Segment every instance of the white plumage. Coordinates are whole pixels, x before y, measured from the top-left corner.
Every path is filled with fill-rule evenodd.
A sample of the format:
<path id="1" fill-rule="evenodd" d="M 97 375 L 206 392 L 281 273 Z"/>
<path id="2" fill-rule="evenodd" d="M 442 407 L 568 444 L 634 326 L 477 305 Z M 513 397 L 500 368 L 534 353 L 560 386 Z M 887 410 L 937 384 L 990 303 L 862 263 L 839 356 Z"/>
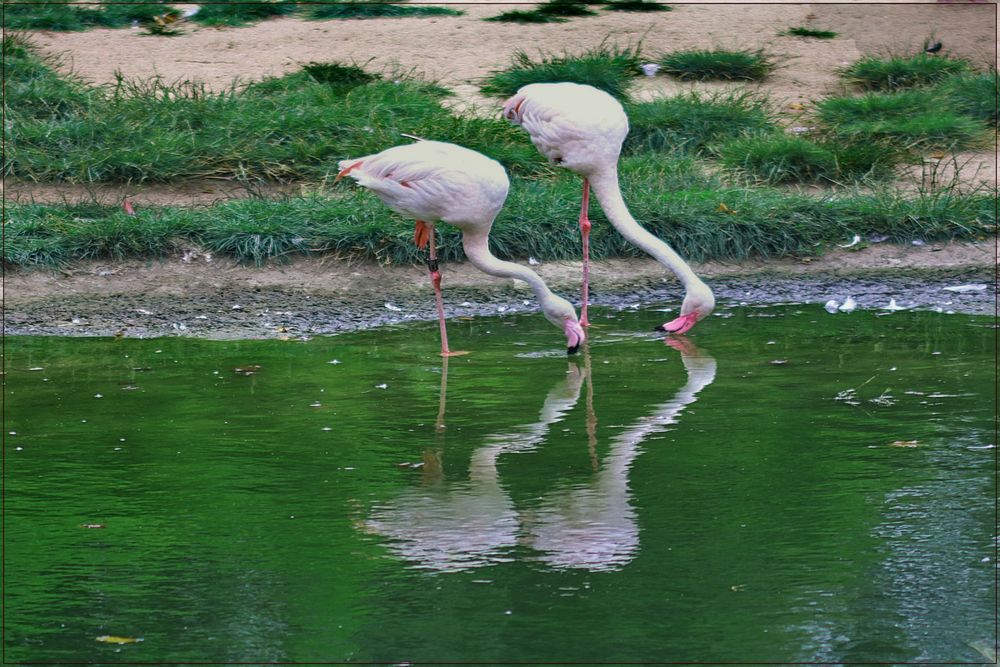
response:
<path id="1" fill-rule="evenodd" d="M 531 286 L 547 319 L 565 332 L 569 353 L 577 351 L 585 336 L 573 307 L 569 302 L 554 294 L 534 271 L 523 266 L 496 258 L 488 249 L 488 234 L 505 201 L 509 187 L 509 180 L 501 164 L 479 153 L 457 145 L 434 141 L 420 141 L 413 144 L 397 146 L 369 156 L 339 162 L 340 176 L 349 176 L 372 192 L 395 212 L 417 221 L 417 241 L 419 246 L 425 233 L 430 243 L 432 267 L 436 264 L 433 224 L 439 220 L 462 229 L 465 254 L 472 264 L 487 274 L 523 280 Z M 430 270 L 437 300 L 442 339 L 442 354 L 452 354 L 448 349 L 440 290 L 440 276 L 435 267 Z"/>
<path id="2" fill-rule="evenodd" d="M 677 275 L 687 290 L 680 317 L 659 327 L 663 331 L 683 333 L 714 310 L 715 301 L 713 293 L 670 246 L 643 228 L 631 215 L 622 197 L 618 181 L 617 165 L 623 143 L 628 131 L 628 119 L 620 103 L 607 93 L 590 86 L 563 82 L 532 84 L 523 87 L 504 104 L 503 117 L 525 129 L 540 152 L 555 164 L 568 168 L 584 177 L 583 205 L 580 218 L 584 247 L 583 314 L 581 319 L 586 323 L 586 312 L 589 266 L 589 221 L 586 214 L 589 189 L 591 185 L 607 218 L 625 238 L 654 257 Z"/>

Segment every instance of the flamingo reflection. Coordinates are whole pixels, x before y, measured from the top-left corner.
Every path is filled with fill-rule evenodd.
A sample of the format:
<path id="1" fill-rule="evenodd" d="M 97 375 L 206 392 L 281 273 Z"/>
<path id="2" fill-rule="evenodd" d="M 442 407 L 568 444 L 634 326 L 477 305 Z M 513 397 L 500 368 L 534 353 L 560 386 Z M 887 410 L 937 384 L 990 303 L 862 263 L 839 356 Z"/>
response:
<path id="1" fill-rule="evenodd" d="M 439 571 L 458 571 L 509 560 L 506 552 L 517 544 L 518 518 L 512 499 L 499 482 L 497 460 L 501 454 L 531 451 L 543 441 L 552 425 L 562 420 L 578 400 L 584 375 L 575 363 L 570 362 L 566 373 L 548 393 L 536 422 L 515 428 L 509 432 L 489 436 L 485 444 L 474 451 L 470 461 L 468 481 L 445 484 L 437 453 L 425 452 L 425 473 L 422 486 L 405 492 L 386 505 L 375 507 L 369 520 L 363 523 L 362 528 L 389 538 L 389 549 L 418 568 Z M 437 430 L 439 435 L 443 432 L 447 368 L 444 360 Z"/>
<path id="2" fill-rule="evenodd" d="M 596 454 L 596 425 L 589 349 L 584 348 L 583 369 L 571 361 L 565 374 L 548 393 L 537 421 L 488 438 L 471 456 L 468 481 L 445 484 L 438 451 L 426 451 L 423 484 L 396 497 L 391 503 L 375 507 L 362 529 L 387 537 L 389 550 L 418 568 L 439 571 L 459 571 L 511 560 L 510 550 L 520 543 L 536 550 L 540 561 L 556 568 L 572 568 L 602 571 L 619 569 L 633 560 L 639 548 L 639 532 L 628 483 L 629 471 L 646 438 L 675 424 L 683 410 L 697 399 L 698 393 L 715 380 L 716 361 L 682 336 L 673 336 L 665 342 L 679 351 L 688 381 L 668 400 L 611 439 L 610 451 L 601 464 Z M 578 402 L 585 379 L 587 388 L 587 421 L 588 447 L 594 474 L 586 485 L 554 490 L 541 498 L 536 508 L 519 512 L 498 478 L 497 459 L 503 454 L 531 452 L 545 439 L 552 425 L 561 421 Z M 437 431 L 443 439 L 448 359 L 444 360 Z"/>
<path id="3" fill-rule="evenodd" d="M 670 400 L 657 406 L 651 415 L 641 419 L 612 438 L 610 451 L 601 468 L 587 485 L 557 490 L 544 497 L 538 507 L 529 512 L 522 513 L 521 520 L 525 536 L 524 541 L 538 551 L 540 561 L 557 568 L 576 568 L 599 571 L 620 569 L 634 558 L 639 546 L 639 533 L 628 485 L 628 474 L 634 459 L 642 451 L 640 445 L 649 435 L 663 431 L 676 422 L 681 412 L 697 399 L 697 394 L 715 380 L 716 361 L 682 336 L 672 336 L 665 342 L 679 351 L 687 376 L 687 381 Z M 588 406 L 593 404 L 588 396 Z"/>

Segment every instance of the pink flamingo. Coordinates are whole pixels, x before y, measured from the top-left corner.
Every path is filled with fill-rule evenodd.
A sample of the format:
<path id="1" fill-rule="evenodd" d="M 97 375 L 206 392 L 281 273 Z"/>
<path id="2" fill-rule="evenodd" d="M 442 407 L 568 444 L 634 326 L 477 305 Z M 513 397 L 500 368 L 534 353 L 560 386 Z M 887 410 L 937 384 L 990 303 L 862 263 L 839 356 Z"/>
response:
<path id="1" fill-rule="evenodd" d="M 629 241 L 650 254 L 679 278 L 687 291 L 679 317 L 660 326 L 657 330 L 673 333 L 684 333 L 713 311 L 715 300 L 712 291 L 671 247 L 639 225 L 630 213 L 623 199 L 618 182 L 617 165 L 622 145 L 628 131 L 628 120 L 621 104 L 610 95 L 591 86 L 562 82 L 532 84 L 522 87 L 503 106 L 503 116 L 526 130 L 537 149 L 553 163 L 569 169 L 583 176 L 582 206 L 579 221 L 583 239 L 583 277 L 581 323 L 586 327 L 589 284 L 589 236 L 591 225 L 588 217 L 589 189 L 592 185 L 599 203 L 609 221 Z"/>
<path id="2" fill-rule="evenodd" d="M 546 318 L 565 332 L 569 355 L 577 351 L 586 337 L 572 305 L 552 292 L 535 272 L 516 263 L 500 260 L 491 253 L 488 246 L 488 233 L 507 196 L 509 181 L 504 168 L 497 162 L 477 152 L 452 144 L 434 141 L 418 141 L 417 143 L 393 147 L 376 154 L 340 162 L 338 178 L 348 175 L 360 185 L 369 189 L 391 209 L 402 215 L 416 220 L 415 242 L 421 249 L 429 244 L 428 268 L 435 294 L 442 344 L 442 357 L 465 353 L 449 351 L 433 224 L 438 220 L 454 225 L 462 231 L 462 241 L 465 254 L 474 266 L 489 275 L 522 280 L 531 287 Z"/>

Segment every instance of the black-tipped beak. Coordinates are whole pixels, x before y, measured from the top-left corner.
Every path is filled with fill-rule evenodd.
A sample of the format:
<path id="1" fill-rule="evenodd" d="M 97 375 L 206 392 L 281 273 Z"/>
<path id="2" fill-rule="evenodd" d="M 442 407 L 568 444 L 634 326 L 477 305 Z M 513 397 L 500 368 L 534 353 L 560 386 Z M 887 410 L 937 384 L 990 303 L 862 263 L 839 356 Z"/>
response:
<path id="1" fill-rule="evenodd" d="M 578 353 L 580 346 L 578 343 L 577 345 L 570 347 L 567 348 L 567 356 L 572 355 Z"/>
<path id="2" fill-rule="evenodd" d="M 665 325 L 659 325 L 652 330 L 655 332 L 662 332 L 666 333 L 667 329 L 663 326 Z"/>

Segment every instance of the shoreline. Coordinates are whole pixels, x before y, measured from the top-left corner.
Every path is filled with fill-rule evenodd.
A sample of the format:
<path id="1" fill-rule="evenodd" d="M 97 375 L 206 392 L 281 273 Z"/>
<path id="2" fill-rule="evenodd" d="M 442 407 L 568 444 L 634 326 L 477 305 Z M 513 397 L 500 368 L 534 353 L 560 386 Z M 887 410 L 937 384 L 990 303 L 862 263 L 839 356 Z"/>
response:
<path id="1" fill-rule="evenodd" d="M 257 268 L 207 258 L 193 250 L 180 257 L 141 261 L 79 263 L 62 270 L 12 271 L 4 276 L 4 335 L 111 336 L 138 337 L 185 336 L 213 339 L 278 339 L 342 333 L 394 324 L 431 320 L 437 316 L 423 266 L 395 267 L 311 257 Z M 733 306 L 760 306 L 791 303 L 816 304 L 853 297 L 861 310 L 882 308 L 892 298 L 907 308 L 971 314 L 996 314 L 996 248 L 988 242 L 918 246 L 873 245 L 854 252 L 842 250 L 811 258 L 693 264 L 717 294 L 717 314 Z M 683 294 L 680 284 L 654 260 L 630 259 L 592 262 L 592 302 L 596 308 L 633 308 L 651 305 L 678 310 Z M 466 263 L 449 263 L 442 268 L 446 313 L 449 318 L 538 312 L 534 299 L 526 285 L 485 276 Z M 580 262 L 551 262 L 532 267 L 559 293 L 578 302 Z M 982 283 L 986 288 L 956 293 L 943 288 Z"/>

